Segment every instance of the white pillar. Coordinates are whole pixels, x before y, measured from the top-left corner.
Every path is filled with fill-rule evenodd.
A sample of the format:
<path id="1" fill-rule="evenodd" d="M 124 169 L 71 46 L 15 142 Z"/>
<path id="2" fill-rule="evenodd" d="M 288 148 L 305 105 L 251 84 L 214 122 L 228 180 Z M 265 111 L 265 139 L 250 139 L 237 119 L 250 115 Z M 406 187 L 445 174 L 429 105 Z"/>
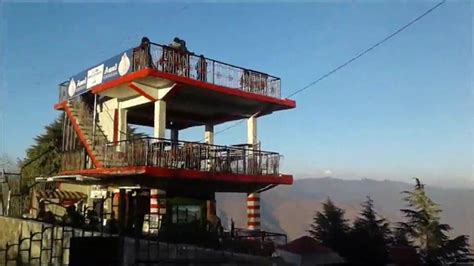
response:
<path id="1" fill-rule="evenodd" d="M 117 110 L 115 119 L 117 119 L 116 124 L 116 128 L 114 128 L 117 143 L 116 150 L 120 152 L 121 151 L 125 151 L 127 143 L 125 142 L 121 142 L 122 140 L 126 140 L 127 138 L 127 110 L 118 108 L 115 110 Z"/>
<path id="2" fill-rule="evenodd" d="M 165 138 L 166 126 L 166 102 L 163 100 L 157 100 L 154 104 L 154 137 L 157 138 Z"/>
<path id="3" fill-rule="evenodd" d="M 210 124 L 206 124 L 208 125 L 205 125 L 205 143 L 210 144 L 214 144 L 214 126 Z"/>
<path id="4" fill-rule="evenodd" d="M 117 140 L 119 141 L 127 139 L 127 116 L 127 110 L 125 109 L 118 109 L 118 130 L 119 130 L 118 134 L 118 138 Z"/>
<path id="5" fill-rule="evenodd" d="M 260 230 L 260 193 L 247 193 L 247 228 L 250 230 Z M 258 142 L 257 133 L 257 119 L 254 115 L 247 120 L 247 142 L 252 148 L 256 148 Z M 258 167 L 256 158 L 253 158 L 251 150 L 248 155 L 249 155 L 248 166 L 248 173 L 256 173 L 256 167 Z"/>
<path id="6" fill-rule="evenodd" d="M 247 143 L 254 146 L 256 145 L 258 141 L 257 138 L 257 119 L 255 116 L 251 116 L 253 117 L 248 118 L 247 123 Z"/>

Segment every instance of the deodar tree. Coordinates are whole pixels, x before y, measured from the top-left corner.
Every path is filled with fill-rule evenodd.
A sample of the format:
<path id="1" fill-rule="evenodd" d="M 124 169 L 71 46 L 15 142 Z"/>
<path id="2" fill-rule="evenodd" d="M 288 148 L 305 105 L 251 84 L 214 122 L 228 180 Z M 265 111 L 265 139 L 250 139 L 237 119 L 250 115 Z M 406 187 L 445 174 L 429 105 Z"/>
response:
<path id="1" fill-rule="evenodd" d="M 441 210 L 438 205 L 431 200 L 426 193 L 424 186 L 418 178 L 416 178 L 416 184 L 413 191 L 404 191 L 403 194 L 405 194 L 404 200 L 407 204 L 407 208 L 401 210 L 407 221 L 400 223 L 399 232 L 404 232 L 409 240 L 412 240 L 413 245 L 416 247 L 424 263 L 428 265 L 445 265 L 468 260 L 470 254 L 468 236 L 463 235 L 452 238 L 449 237 L 449 232 L 453 229 L 447 224 L 441 223 L 440 218 Z"/>

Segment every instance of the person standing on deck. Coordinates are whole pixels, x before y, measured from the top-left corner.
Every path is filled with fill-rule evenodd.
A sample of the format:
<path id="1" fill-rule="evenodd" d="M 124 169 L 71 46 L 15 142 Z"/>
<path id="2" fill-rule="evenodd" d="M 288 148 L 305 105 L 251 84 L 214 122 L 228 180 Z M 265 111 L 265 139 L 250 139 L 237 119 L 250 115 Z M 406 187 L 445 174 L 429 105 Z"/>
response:
<path id="1" fill-rule="evenodd" d="M 205 57 L 202 55 L 200 55 L 199 59 L 196 66 L 197 74 L 197 79 L 204 82 L 207 82 L 207 63 Z"/>
<path id="2" fill-rule="evenodd" d="M 139 46 L 133 49 L 133 67 L 134 71 L 140 70 L 146 68 L 153 68 L 153 64 L 151 55 L 150 50 L 150 41 L 147 37 L 143 37 Z"/>

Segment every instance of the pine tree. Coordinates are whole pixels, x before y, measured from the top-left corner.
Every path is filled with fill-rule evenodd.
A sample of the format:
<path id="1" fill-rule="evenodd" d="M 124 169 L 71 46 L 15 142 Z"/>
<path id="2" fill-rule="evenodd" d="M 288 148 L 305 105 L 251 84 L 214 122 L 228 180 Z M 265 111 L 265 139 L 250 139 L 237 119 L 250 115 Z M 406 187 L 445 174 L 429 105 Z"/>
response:
<path id="1" fill-rule="evenodd" d="M 25 166 L 22 172 L 23 182 L 23 187 L 30 185 L 35 180 L 31 179 L 40 176 L 49 176 L 59 172 L 61 164 L 61 157 L 60 150 L 62 146 L 63 126 L 64 116 L 61 115 L 51 123 L 45 127 L 45 132 L 41 134 L 34 139 L 35 143 L 26 150 L 26 157 L 18 162 L 19 167 Z M 128 127 L 127 132 L 127 139 L 136 138 L 141 138 L 145 136 L 143 133 L 137 133 L 136 128 Z"/>
<path id="2" fill-rule="evenodd" d="M 360 214 L 360 216 L 354 222 L 353 227 L 350 233 L 352 247 L 350 249 L 349 259 L 353 264 L 362 265 L 385 265 L 388 260 L 388 246 L 391 241 L 391 233 L 389 223 L 383 218 L 378 215 L 374 208 L 373 200 L 369 197 L 368 197 L 367 201 L 362 204 L 363 209 Z"/>
<path id="3" fill-rule="evenodd" d="M 451 264 L 456 262 L 468 260 L 469 254 L 469 247 L 468 236 L 462 235 L 450 240 L 448 233 L 453 229 L 447 224 L 440 223 L 440 214 L 442 211 L 437 204 L 432 201 L 427 195 L 423 185 L 417 177 L 414 191 L 408 191 L 402 192 L 406 195 L 404 199 L 407 203 L 408 208 L 400 210 L 408 221 L 400 223 L 400 230 L 406 233 L 407 238 L 412 240 L 420 255 L 425 264 L 432 265 L 440 265 Z"/>
<path id="4" fill-rule="evenodd" d="M 344 217 L 344 210 L 341 209 L 334 205 L 332 201 L 328 198 L 326 202 L 323 203 L 323 212 L 317 212 L 313 219 L 313 224 L 311 224 L 311 228 L 309 231 L 310 235 L 324 245 L 344 256 L 347 250 L 346 246 L 348 238 L 349 227 L 347 221 Z"/>
<path id="5" fill-rule="evenodd" d="M 62 144 L 63 116 L 60 116 L 44 128 L 45 132 L 34 138 L 35 143 L 26 150 L 26 157 L 18 163 L 23 169 L 22 174 L 24 187 L 33 181 L 32 178 L 40 176 L 48 176 L 56 173 L 60 170 L 61 160 L 58 151 Z"/>

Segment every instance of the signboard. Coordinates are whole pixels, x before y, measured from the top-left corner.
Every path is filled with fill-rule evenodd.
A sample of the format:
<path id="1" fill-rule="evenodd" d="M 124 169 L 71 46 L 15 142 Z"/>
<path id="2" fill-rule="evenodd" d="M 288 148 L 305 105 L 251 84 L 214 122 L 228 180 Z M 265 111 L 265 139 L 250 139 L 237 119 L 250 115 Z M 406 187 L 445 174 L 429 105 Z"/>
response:
<path id="1" fill-rule="evenodd" d="M 132 71 L 132 67 L 133 49 L 129 49 L 116 56 L 113 57 L 105 61 L 100 64 L 82 72 L 70 78 L 67 85 L 67 94 L 64 100 L 71 98 L 84 93 L 88 91 L 92 88 L 104 82 L 116 79 L 129 73 Z"/>
<path id="2" fill-rule="evenodd" d="M 92 199 L 99 199 L 106 198 L 107 196 L 107 189 L 103 187 L 97 185 L 93 185 L 91 188 L 90 197 Z"/>

